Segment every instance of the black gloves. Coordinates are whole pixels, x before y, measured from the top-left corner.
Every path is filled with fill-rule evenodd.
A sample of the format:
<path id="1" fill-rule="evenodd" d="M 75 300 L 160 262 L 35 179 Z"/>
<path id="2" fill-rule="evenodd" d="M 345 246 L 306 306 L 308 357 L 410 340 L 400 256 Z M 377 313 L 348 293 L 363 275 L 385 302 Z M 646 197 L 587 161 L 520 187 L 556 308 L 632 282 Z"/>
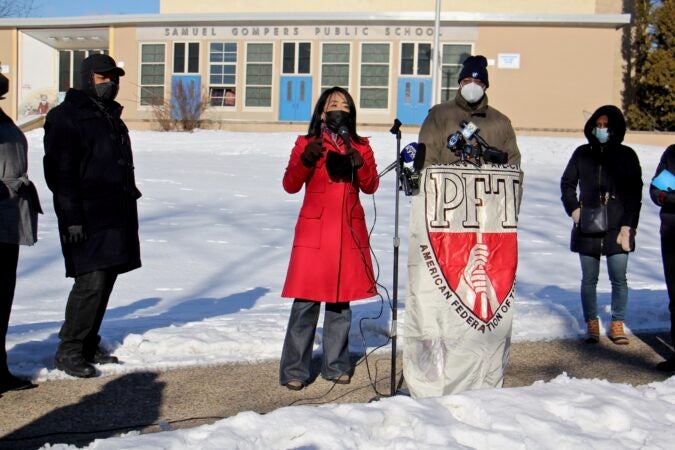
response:
<path id="1" fill-rule="evenodd" d="M 84 230 L 82 225 L 72 225 L 67 227 L 67 234 L 63 235 L 62 238 L 63 242 L 69 244 L 79 244 L 83 242 L 88 238 Z"/>
<path id="2" fill-rule="evenodd" d="M 359 169 L 364 163 L 363 159 L 359 152 L 351 148 L 347 151 L 347 155 L 350 156 L 352 165 L 354 169 Z"/>
<path id="3" fill-rule="evenodd" d="M 364 164 L 363 158 L 357 150 L 349 149 L 346 154 L 340 154 L 335 152 L 329 151 L 326 157 L 326 168 L 331 179 L 338 181 L 351 181 L 355 177 L 354 172 Z"/>
<path id="4" fill-rule="evenodd" d="M 318 138 L 311 141 L 305 148 L 301 156 L 301 160 L 304 165 L 309 168 L 314 167 L 317 161 L 321 158 L 323 150 L 322 146 L 323 138 Z"/>

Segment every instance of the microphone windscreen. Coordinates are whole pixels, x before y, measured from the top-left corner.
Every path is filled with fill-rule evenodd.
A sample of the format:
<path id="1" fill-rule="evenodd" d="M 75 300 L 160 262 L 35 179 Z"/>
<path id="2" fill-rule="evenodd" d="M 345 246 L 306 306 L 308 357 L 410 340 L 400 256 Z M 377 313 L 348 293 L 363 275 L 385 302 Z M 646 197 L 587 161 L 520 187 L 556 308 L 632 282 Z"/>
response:
<path id="1" fill-rule="evenodd" d="M 424 166 L 425 159 L 426 155 L 426 145 L 423 143 L 417 143 L 417 151 L 415 156 L 413 165 L 413 169 L 417 172 L 421 171 Z"/>
<path id="2" fill-rule="evenodd" d="M 414 161 L 418 150 L 418 144 L 414 142 L 405 146 L 401 152 L 401 159 L 406 163 L 410 163 Z"/>

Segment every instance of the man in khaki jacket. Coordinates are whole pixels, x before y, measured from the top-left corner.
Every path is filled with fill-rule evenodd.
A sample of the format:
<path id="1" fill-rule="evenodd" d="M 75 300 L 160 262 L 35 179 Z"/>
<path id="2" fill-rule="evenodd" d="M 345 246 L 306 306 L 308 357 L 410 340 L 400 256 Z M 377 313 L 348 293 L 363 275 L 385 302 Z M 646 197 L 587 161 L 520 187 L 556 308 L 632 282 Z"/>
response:
<path id="1" fill-rule="evenodd" d="M 449 137 L 462 128 L 462 122 L 466 121 L 476 125 L 480 129 L 479 134 L 489 146 L 507 153 L 509 165 L 520 165 L 521 157 L 517 146 L 515 133 L 508 117 L 489 105 L 485 91 L 489 86 L 487 67 L 487 60 L 483 55 L 469 56 L 464 63 L 458 79 L 459 89 L 453 100 L 433 106 L 424 121 L 420 130 L 418 142 L 424 144 L 426 148 L 424 167 L 434 164 L 449 164 L 460 160 L 460 156 L 447 147 Z"/>

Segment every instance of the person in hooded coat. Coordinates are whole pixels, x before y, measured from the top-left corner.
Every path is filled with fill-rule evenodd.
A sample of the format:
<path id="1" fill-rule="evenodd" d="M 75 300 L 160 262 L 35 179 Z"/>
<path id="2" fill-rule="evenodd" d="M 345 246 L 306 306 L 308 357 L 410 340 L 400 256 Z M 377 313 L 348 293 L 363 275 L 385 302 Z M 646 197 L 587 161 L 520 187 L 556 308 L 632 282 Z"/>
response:
<path id="1" fill-rule="evenodd" d="M 624 332 L 628 287 L 626 277 L 628 256 L 635 248 L 635 237 L 641 205 L 643 183 L 640 163 L 636 154 L 631 148 L 621 144 L 626 131 L 625 117 L 616 106 L 606 105 L 597 109 L 585 124 L 584 133 L 588 143 L 577 148 L 573 153 L 562 175 L 560 184 L 564 209 L 573 220 L 570 249 L 579 254 L 582 269 L 581 296 L 584 319 L 587 325 L 587 343 L 598 343 L 600 335 L 600 322 L 598 317 L 596 288 L 598 281 L 600 258 L 606 256 L 611 288 L 611 319 L 608 336 L 615 344 L 626 345 L 629 341 Z M 581 208 L 597 208 L 601 203 L 605 203 L 607 210 L 607 231 L 591 234 L 582 232 L 580 224 Z"/>
<path id="2" fill-rule="evenodd" d="M 295 236 L 282 297 L 294 298 L 280 362 L 280 384 L 292 390 L 300 390 L 310 382 L 312 350 L 321 304 L 325 304 L 323 335 L 323 358 L 321 372 L 323 378 L 344 384 L 349 383 L 353 372 L 348 351 L 348 338 L 351 321 L 350 301 L 376 296 L 376 289 L 369 248 L 369 237 L 363 208 L 359 198 L 359 190 L 369 195 L 375 192 L 379 183 L 373 152 L 367 138 L 361 137 L 356 133 L 356 108 L 352 98 L 345 89 L 334 87 L 323 92 L 316 104 L 307 135 L 297 137 L 283 180 L 283 188 L 290 193 L 296 193 L 305 186 L 304 199 L 295 229 Z"/>
<path id="3" fill-rule="evenodd" d="M 42 212 L 36 188 L 27 175 L 27 153 L 28 147 L 26 137 L 7 114 L 0 107 L 0 393 L 11 390 L 18 390 L 36 387 L 31 382 L 17 377 L 10 373 L 7 363 L 6 336 L 15 291 L 19 250 L 20 245 L 33 245 L 37 240 L 37 228 L 38 214 Z M 9 90 L 9 79 L 0 73 L 0 100 Z"/>
<path id="4" fill-rule="evenodd" d="M 137 200 L 141 195 L 135 184 L 132 150 L 127 128 L 121 118 L 122 106 L 114 101 L 119 88 L 119 77 L 124 75 L 123 69 L 119 68 L 112 57 L 102 54 L 94 54 L 83 60 L 81 74 L 81 89 L 69 89 L 63 102 L 48 113 L 44 127 L 44 171 L 47 184 L 53 195 L 67 277 L 74 277 L 74 284 L 67 302 L 65 320 L 59 334 L 60 342 L 55 359 L 56 367 L 75 377 L 91 377 L 97 373 L 91 364 L 117 363 L 117 358 L 108 354 L 99 344 L 101 338 L 98 334 L 117 275 L 141 267 L 138 227 Z"/>
<path id="5" fill-rule="evenodd" d="M 659 188 L 652 182 L 650 186 L 650 196 L 653 202 L 661 208 L 660 213 L 661 225 L 660 229 L 662 258 L 669 301 L 669 307 L 671 323 L 671 344 L 675 346 L 675 186 L 670 185 Z M 656 169 L 655 178 L 661 174 L 668 175 L 672 180 L 675 175 L 675 143 L 665 150 Z M 666 372 L 675 372 L 675 355 L 670 358 L 657 364 L 657 369 Z"/>

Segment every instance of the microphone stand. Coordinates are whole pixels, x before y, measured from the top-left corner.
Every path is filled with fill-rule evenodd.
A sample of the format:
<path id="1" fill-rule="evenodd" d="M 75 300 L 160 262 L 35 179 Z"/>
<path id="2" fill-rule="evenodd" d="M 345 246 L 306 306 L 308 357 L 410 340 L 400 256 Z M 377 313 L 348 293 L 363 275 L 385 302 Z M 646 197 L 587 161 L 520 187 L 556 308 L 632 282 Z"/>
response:
<path id="1" fill-rule="evenodd" d="M 401 157 L 401 135 L 400 126 L 403 124 L 396 118 L 390 132 L 396 136 L 396 160 L 385 169 L 378 177 L 382 176 L 394 168 L 396 169 L 395 184 L 395 220 L 393 244 L 393 253 L 394 257 L 393 264 L 393 284 L 392 301 L 391 350 L 391 369 L 390 388 L 391 396 L 395 396 L 397 391 L 396 382 L 397 321 L 398 297 L 398 265 L 400 240 L 398 231 L 399 229 L 399 199 L 400 195 Z"/>

